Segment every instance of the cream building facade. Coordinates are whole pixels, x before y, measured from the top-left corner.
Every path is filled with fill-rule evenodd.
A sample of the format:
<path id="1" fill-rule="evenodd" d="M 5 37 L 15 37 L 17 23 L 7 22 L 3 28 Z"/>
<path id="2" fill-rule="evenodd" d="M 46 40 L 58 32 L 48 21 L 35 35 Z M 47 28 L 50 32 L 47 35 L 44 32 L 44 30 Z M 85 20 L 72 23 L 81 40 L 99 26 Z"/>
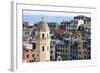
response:
<path id="1" fill-rule="evenodd" d="M 50 34 L 50 30 L 47 23 L 46 22 L 42 20 L 43 21 L 39 22 L 39 24 L 35 34 L 36 36 L 36 49 L 37 59 L 40 61 L 50 61 L 50 39 L 51 41 Z"/>

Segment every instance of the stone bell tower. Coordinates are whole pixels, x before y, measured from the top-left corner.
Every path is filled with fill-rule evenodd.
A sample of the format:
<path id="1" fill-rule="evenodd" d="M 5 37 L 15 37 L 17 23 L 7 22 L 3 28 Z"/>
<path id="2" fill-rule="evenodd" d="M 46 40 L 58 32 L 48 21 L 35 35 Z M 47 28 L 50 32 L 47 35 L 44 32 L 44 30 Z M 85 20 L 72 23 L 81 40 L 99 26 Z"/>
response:
<path id="1" fill-rule="evenodd" d="M 44 22 L 42 17 L 42 21 L 39 22 L 36 32 L 36 37 L 37 35 L 36 40 L 36 46 L 37 54 L 39 57 L 38 58 L 40 62 L 43 61 L 50 61 L 50 39 L 51 41 L 50 34 L 50 30 L 47 23 L 45 21 Z"/>

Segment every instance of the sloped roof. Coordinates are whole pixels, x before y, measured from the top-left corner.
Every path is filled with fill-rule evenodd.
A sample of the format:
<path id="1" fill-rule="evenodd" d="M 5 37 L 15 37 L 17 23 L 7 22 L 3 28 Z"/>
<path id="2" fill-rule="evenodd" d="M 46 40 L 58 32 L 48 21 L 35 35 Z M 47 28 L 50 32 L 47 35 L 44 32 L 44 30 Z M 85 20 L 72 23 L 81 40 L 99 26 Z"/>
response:
<path id="1" fill-rule="evenodd" d="M 48 25 L 45 21 L 41 21 L 40 23 L 39 21 L 38 30 L 41 31 L 50 31 Z"/>

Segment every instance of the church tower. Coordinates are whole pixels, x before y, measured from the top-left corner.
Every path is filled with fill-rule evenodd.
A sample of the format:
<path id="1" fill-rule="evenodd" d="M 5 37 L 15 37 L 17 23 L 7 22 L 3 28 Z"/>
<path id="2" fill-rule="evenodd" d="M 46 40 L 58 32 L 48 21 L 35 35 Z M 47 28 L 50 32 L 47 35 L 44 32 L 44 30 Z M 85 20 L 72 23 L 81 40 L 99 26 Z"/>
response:
<path id="1" fill-rule="evenodd" d="M 38 61 L 50 61 L 50 39 L 51 41 L 50 34 L 50 30 L 47 23 L 44 21 L 43 22 L 43 18 L 42 21 L 40 21 L 36 30 L 36 51 L 38 52 L 36 52 L 38 56 Z"/>

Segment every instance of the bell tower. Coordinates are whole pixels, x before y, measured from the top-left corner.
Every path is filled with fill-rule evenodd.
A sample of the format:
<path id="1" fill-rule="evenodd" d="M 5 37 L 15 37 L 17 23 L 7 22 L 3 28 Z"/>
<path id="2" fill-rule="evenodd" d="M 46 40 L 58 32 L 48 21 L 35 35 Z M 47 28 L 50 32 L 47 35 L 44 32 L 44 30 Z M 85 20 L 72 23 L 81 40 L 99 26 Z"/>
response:
<path id="1" fill-rule="evenodd" d="M 37 39 L 36 40 L 36 46 L 37 54 L 39 57 L 38 56 L 39 60 L 40 61 L 50 61 L 50 39 L 51 41 L 50 35 L 50 31 L 48 25 L 43 19 L 43 18 L 42 16 L 42 21 L 39 22 L 36 32 Z"/>

